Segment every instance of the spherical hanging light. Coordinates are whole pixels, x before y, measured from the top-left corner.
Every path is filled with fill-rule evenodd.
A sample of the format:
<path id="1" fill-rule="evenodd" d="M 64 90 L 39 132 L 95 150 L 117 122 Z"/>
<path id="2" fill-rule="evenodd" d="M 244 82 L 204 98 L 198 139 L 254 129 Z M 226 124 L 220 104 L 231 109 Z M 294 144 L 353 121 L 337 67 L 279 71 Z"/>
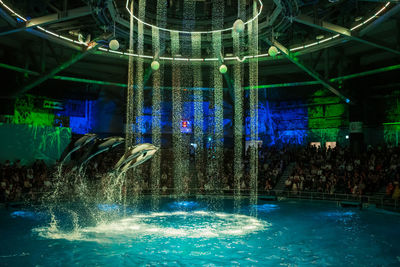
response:
<path id="1" fill-rule="evenodd" d="M 227 71 L 227 66 L 224 64 L 222 64 L 219 68 L 219 70 L 221 74 L 225 74 Z"/>
<path id="2" fill-rule="evenodd" d="M 151 65 L 152 70 L 157 71 L 160 67 L 160 63 L 159 62 L 155 60 L 155 61 L 152 62 Z"/>
<path id="3" fill-rule="evenodd" d="M 268 54 L 273 57 L 275 57 L 278 53 L 279 52 L 277 48 L 275 46 L 271 46 L 268 50 Z"/>
<path id="4" fill-rule="evenodd" d="M 118 40 L 114 39 L 110 41 L 109 44 L 109 48 L 114 51 L 118 50 L 120 46 Z"/>
<path id="5" fill-rule="evenodd" d="M 233 27 L 234 31 L 238 33 L 239 33 L 243 32 L 245 27 L 244 22 L 240 19 L 238 19 L 234 22 Z"/>

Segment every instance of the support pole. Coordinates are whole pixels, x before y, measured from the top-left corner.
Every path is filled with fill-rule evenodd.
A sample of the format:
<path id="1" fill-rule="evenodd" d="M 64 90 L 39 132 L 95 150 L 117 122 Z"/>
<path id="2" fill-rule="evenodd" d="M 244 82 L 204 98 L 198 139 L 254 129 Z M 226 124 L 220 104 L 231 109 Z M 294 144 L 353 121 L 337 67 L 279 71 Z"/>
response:
<path id="1" fill-rule="evenodd" d="M 0 36 L 4 36 L 10 34 L 26 30 L 34 27 L 43 26 L 55 23 L 61 22 L 78 18 L 89 15 L 92 13 L 89 7 L 85 6 L 85 7 L 78 8 L 67 11 L 67 15 L 65 16 L 59 16 L 61 15 L 56 13 L 54 14 L 48 15 L 41 17 L 31 19 L 24 23 L 23 23 L 18 24 L 13 26 L 17 26 L 21 25 L 21 26 L 13 29 L 2 32 L 0 32 Z"/>
<path id="2" fill-rule="evenodd" d="M 75 63 L 83 58 L 90 53 L 95 51 L 102 45 L 97 43 L 94 47 L 86 49 L 84 52 L 76 54 L 69 60 L 60 65 L 49 72 L 40 77 L 36 80 L 25 86 L 20 90 L 19 90 L 14 94 L 16 95 L 20 95 L 25 93 L 44 82 L 49 79 L 51 78 L 58 73 L 69 67 Z"/>
<path id="3" fill-rule="evenodd" d="M 381 16 L 366 27 L 362 29 L 359 33 L 359 37 L 361 37 L 363 36 L 374 29 L 381 24 L 391 17 L 396 14 L 400 11 L 400 4 L 398 4 L 392 8 Z M 383 2 L 387 2 L 386 0 Z M 397 2 L 399 2 L 398 0 Z"/>
<path id="4" fill-rule="evenodd" d="M 293 63 L 308 74 L 315 79 L 322 85 L 330 91 L 341 98 L 342 99 L 347 103 L 350 103 L 350 99 L 344 95 L 335 88 L 326 80 L 322 77 L 321 78 L 320 74 L 310 68 L 306 67 L 305 65 L 300 62 L 300 60 L 291 54 L 290 54 L 289 50 L 277 41 L 275 40 L 271 41 L 267 39 L 267 42 L 271 45 L 273 45 L 284 55 Z"/>
<path id="5" fill-rule="evenodd" d="M 382 49 L 395 54 L 400 55 L 400 51 L 391 48 L 384 45 L 378 43 L 374 41 L 374 42 L 363 39 L 353 35 L 349 29 L 336 25 L 320 20 L 315 19 L 311 17 L 304 15 L 300 15 L 292 19 L 295 21 L 302 24 L 318 29 L 341 35 L 353 40 L 372 46 Z"/>

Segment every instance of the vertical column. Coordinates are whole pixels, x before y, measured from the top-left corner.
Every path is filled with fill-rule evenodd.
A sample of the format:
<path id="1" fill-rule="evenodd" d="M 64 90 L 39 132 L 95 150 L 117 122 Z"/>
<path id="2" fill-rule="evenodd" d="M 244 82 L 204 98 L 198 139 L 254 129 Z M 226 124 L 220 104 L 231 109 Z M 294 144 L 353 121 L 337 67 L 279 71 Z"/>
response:
<path id="1" fill-rule="evenodd" d="M 164 67 L 160 66 L 158 70 L 153 72 L 152 76 L 153 80 L 152 109 L 152 144 L 161 148 L 161 108 L 162 99 L 161 88 L 164 78 Z M 153 210 L 158 207 L 160 188 L 161 156 L 162 150 L 160 149 L 153 157 L 151 163 L 151 175 L 150 173 Z M 157 60 L 161 53 L 161 46 L 164 48 L 165 38 L 160 38 L 160 31 L 156 28 L 152 28 L 152 34 L 153 54 Z M 166 17 L 166 2 L 162 0 L 157 0 L 157 26 L 164 26 Z"/>
<path id="2" fill-rule="evenodd" d="M 258 84 L 258 60 L 259 59 L 255 58 L 250 61 L 249 65 L 250 99 L 250 123 L 251 141 L 258 141 L 258 89 L 255 88 Z M 258 148 L 256 144 L 250 148 L 250 193 L 252 201 L 256 201 L 258 186 Z M 258 54 L 258 19 L 255 19 L 248 25 L 249 29 L 249 51 L 252 56 Z M 256 1 L 253 1 L 253 15 L 257 14 L 257 5 Z"/>
<path id="3" fill-rule="evenodd" d="M 182 111 L 181 79 L 181 69 L 179 64 L 177 61 L 173 61 L 172 66 L 172 141 L 173 145 L 174 167 L 174 188 L 176 196 L 180 196 L 183 194 L 182 171 L 182 135 L 181 131 Z M 171 43 L 172 57 L 180 53 L 180 42 L 179 33 L 175 32 L 171 32 Z"/>
<path id="4" fill-rule="evenodd" d="M 222 41 L 221 32 L 215 32 L 212 34 L 213 56 L 220 59 L 219 61 L 215 61 L 213 71 L 214 93 L 214 158 L 213 162 L 214 172 L 212 176 L 212 183 L 213 189 L 219 191 L 222 187 L 222 183 L 221 183 L 223 171 L 223 147 L 224 143 L 223 120 L 223 79 L 222 75 L 219 71 L 219 68 L 223 60 Z M 224 8 L 224 1 L 221 0 L 213 1 L 212 19 L 213 17 L 213 29 L 219 29 L 223 28 Z"/>
<path id="5" fill-rule="evenodd" d="M 182 61 L 180 65 L 184 72 L 182 72 L 181 80 L 182 108 L 182 120 L 191 122 L 193 119 L 192 111 L 193 99 L 193 91 L 188 89 L 193 88 L 193 72 L 192 63 Z M 189 188 L 193 187 L 193 181 L 194 171 L 191 171 L 189 156 L 190 152 L 190 141 L 192 133 L 187 132 L 182 134 L 182 167 L 183 189 L 186 194 L 189 193 Z M 195 0 L 184 0 L 183 5 L 183 21 L 182 29 L 189 31 L 193 31 L 195 24 L 195 10 L 196 4 Z M 191 34 L 180 34 L 181 40 L 181 44 L 180 51 L 182 56 L 186 58 L 192 57 L 192 53 Z M 183 127 L 182 130 L 186 130 Z"/>
<path id="6" fill-rule="evenodd" d="M 125 150 L 127 151 L 132 146 L 133 142 L 133 130 L 134 118 L 133 114 L 134 108 L 134 78 L 133 74 L 134 70 L 134 63 L 133 56 L 131 55 L 129 56 L 128 79 L 127 93 L 126 112 L 126 118 L 125 141 Z M 133 55 L 133 49 L 134 45 L 133 40 L 133 34 L 134 20 L 131 15 L 130 22 L 130 28 L 129 49 L 129 53 Z M 131 4 L 131 11 L 133 14 L 133 1 Z"/>
<path id="7" fill-rule="evenodd" d="M 243 176 L 243 105 L 242 70 L 241 63 L 236 60 L 233 66 L 234 70 L 234 165 L 234 196 L 240 198 L 241 193 L 240 189 L 242 176 Z M 234 31 L 233 30 L 233 35 L 234 55 L 240 57 L 240 34 Z"/>
<path id="8" fill-rule="evenodd" d="M 138 57 L 137 61 L 136 76 L 137 85 L 136 94 L 136 118 L 135 143 L 143 143 L 143 138 L 142 133 L 144 125 L 143 120 L 143 111 L 144 95 L 143 72 L 144 74 L 143 58 Z M 137 49 L 137 53 L 141 56 L 144 52 L 144 26 L 142 22 L 138 22 L 138 32 Z M 138 15 L 139 19 L 144 20 L 145 16 L 146 0 L 139 0 L 139 10 Z"/>
<path id="9" fill-rule="evenodd" d="M 204 103 L 202 86 L 203 86 L 202 80 L 201 63 L 195 62 L 193 65 L 193 71 L 194 101 L 194 142 L 197 146 L 195 153 L 196 174 L 194 184 L 196 188 L 200 187 L 199 181 L 204 179 L 203 175 L 204 170 L 203 166 L 204 162 L 204 132 L 203 101 Z M 201 34 L 192 34 L 192 53 L 194 58 L 201 58 Z"/>

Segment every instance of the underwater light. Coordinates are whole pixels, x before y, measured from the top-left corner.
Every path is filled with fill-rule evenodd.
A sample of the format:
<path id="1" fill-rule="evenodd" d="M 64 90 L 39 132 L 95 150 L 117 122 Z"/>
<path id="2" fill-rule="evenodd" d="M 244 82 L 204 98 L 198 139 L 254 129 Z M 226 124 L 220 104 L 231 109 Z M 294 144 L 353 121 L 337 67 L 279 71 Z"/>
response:
<path id="1" fill-rule="evenodd" d="M 174 202 L 173 202 L 168 205 L 170 208 L 177 209 L 189 209 L 198 208 L 200 204 L 194 201 L 176 201 Z"/>
<path id="2" fill-rule="evenodd" d="M 218 30 L 202 31 L 188 31 L 174 30 L 157 26 L 146 22 L 142 20 L 141 20 L 132 13 L 129 7 L 130 0 L 126 0 L 126 8 L 129 14 L 137 21 L 143 24 L 161 31 L 165 31 L 172 32 L 188 34 L 207 34 L 219 32 L 225 32 L 229 31 L 234 30 L 234 24 L 232 27 Z M 243 25 L 243 31 L 244 29 L 244 25 L 248 24 L 252 22 L 259 17 L 261 13 L 263 8 L 263 4 L 261 0 L 257 0 L 260 6 L 257 14 L 253 17 L 247 21 L 245 22 L 242 21 Z M 237 26 L 241 26 L 240 22 L 239 22 Z"/>

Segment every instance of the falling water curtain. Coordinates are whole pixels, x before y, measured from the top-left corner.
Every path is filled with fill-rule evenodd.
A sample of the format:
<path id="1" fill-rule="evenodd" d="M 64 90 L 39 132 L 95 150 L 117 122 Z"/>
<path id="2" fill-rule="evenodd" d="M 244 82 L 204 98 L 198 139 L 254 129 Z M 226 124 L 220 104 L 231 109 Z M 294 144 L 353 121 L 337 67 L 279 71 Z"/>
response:
<path id="1" fill-rule="evenodd" d="M 153 72 L 152 76 L 153 80 L 152 105 L 152 143 L 157 147 L 161 148 L 161 136 L 162 132 L 161 127 L 162 101 L 162 95 L 161 88 L 164 82 L 164 67 L 162 64 L 159 69 Z M 160 149 L 153 157 L 151 164 L 151 190 L 153 198 L 153 207 L 158 207 L 158 202 L 160 190 L 161 164 L 161 156 L 162 150 Z M 156 28 L 152 28 L 152 36 L 153 52 L 155 60 L 159 61 L 161 54 L 165 49 L 165 32 Z M 166 23 L 167 3 L 163 0 L 157 0 L 157 25 L 160 27 L 165 27 Z"/>
<path id="2" fill-rule="evenodd" d="M 214 120 L 213 124 L 214 128 L 213 149 L 212 165 L 213 169 L 212 180 L 211 184 L 214 190 L 218 190 L 222 188 L 223 162 L 224 131 L 223 118 L 223 77 L 219 71 L 219 67 L 223 61 L 222 39 L 221 32 L 213 32 L 212 36 L 213 56 L 220 59 L 214 62 L 213 71 L 214 92 L 213 96 L 214 110 Z M 225 4 L 223 0 L 217 0 L 212 2 L 212 19 L 213 29 L 220 29 L 224 27 L 224 8 Z"/>
<path id="3" fill-rule="evenodd" d="M 183 110 L 182 119 L 185 121 L 186 129 L 181 121 L 182 131 L 187 132 L 182 134 L 182 145 L 183 149 L 182 154 L 182 171 L 184 187 L 185 194 L 189 193 L 189 188 L 193 187 L 194 183 L 194 173 L 191 169 L 189 163 L 190 141 L 192 134 L 190 130 L 191 125 L 186 122 L 192 122 L 193 90 L 189 90 L 193 87 L 193 66 L 188 62 L 181 62 L 182 74 L 181 78 L 182 98 L 182 112 Z M 184 0 L 183 5 L 183 22 L 182 28 L 186 31 L 193 31 L 195 27 L 195 14 L 196 0 Z M 191 34 L 184 33 L 180 35 L 181 37 L 181 55 L 186 58 L 192 57 L 192 41 Z"/>
<path id="4" fill-rule="evenodd" d="M 181 67 L 178 61 L 173 61 L 172 64 L 172 140 L 174 163 L 173 169 L 174 185 L 175 195 L 180 196 L 183 194 L 182 159 L 183 161 L 182 152 L 182 135 L 181 131 L 182 111 L 182 105 L 181 82 Z M 178 32 L 171 32 L 171 51 L 173 56 L 180 54 L 180 37 Z"/>
<path id="5" fill-rule="evenodd" d="M 243 64 L 239 61 L 235 61 L 233 66 L 234 70 L 234 188 L 235 202 L 238 206 L 240 202 L 241 186 L 241 181 L 243 177 L 243 115 L 244 117 L 243 110 Z M 233 37 L 234 51 L 234 55 L 242 59 L 244 47 L 244 32 L 240 33 L 233 31 L 232 33 Z M 238 0 L 238 18 L 245 22 L 246 19 L 246 0 Z M 241 207 L 237 207 L 238 209 Z"/>
<path id="6" fill-rule="evenodd" d="M 194 183 L 196 188 L 199 188 L 201 183 L 203 183 L 205 177 L 203 176 L 204 172 L 204 156 L 203 158 L 204 150 L 204 119 L 203 112 L 204 114 L 203 104 L 204 100 L 202 86 L 203 88 L 201 63 L 199 62 L 192 63 L 193 73 L 193 82 L 194 90 L 193 94 L 194 110 L 194 143 L 198 146 L 195 150 L 195 170 L 196 168 L 195 176 L 196 174 Z M 201 58 L 201 34 L 197 33 L 198 34 L 192 34 L 192 53 L 194 58 Z"/>
<path id="7" fill-rule="evenodd" d="M 249 183 L 251 200 L 253 202 L 257 202 L 258 178 L 258 148 L 255 141 L 259 140 L 258 139 L 258 89 L 256 89 L 258 84 L 258 58 L 253 58 L 249 64 L 250 100 L 250 140 L 255 142 L 249 152 L 250 154 L 250 185 Z M 258 55 L 258 19 L 254 19 L 249 25 L 249 51 L 251 55 Z M 253 3 L 253 16 L 257 15 L 257 4 L 255 0 Z"/>

